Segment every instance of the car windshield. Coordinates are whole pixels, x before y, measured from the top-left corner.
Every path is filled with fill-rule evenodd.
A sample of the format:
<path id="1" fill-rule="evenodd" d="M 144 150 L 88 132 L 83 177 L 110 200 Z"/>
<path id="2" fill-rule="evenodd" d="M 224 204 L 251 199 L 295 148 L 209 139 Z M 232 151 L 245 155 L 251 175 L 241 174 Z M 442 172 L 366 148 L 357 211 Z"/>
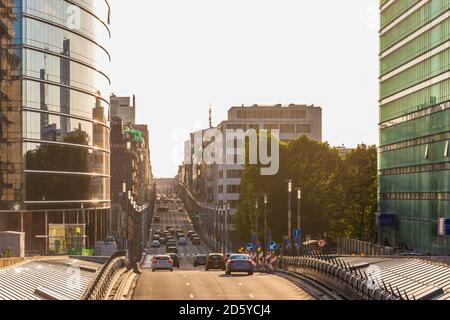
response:
<path id="1" fill-rule="evenodd" d="M 250 260 L 249 257 L 250 256 L 244 255 L 232 255 L 231 258 L 231 260 Z"/>

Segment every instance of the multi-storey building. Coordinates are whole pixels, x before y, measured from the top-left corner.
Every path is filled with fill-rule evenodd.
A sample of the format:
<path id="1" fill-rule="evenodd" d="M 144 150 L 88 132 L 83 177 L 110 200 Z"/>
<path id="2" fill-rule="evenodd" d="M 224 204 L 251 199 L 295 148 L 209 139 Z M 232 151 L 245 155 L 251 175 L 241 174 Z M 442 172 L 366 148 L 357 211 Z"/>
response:
<path id="1" fill-rule="evenodd" d="M 1 136 L 0 157 L 1 171 L 0 178 L 0 230 L 19 231 L 25 232 L 27 252 L 44 252 L 48 244 L 46 240 L 49 224 L 85 223 L 88 231 L 88 246 L 93 247 L 96 240 L 103 239 L 106 234 L 106 217 L 110 207 L 109 136 L 110 117 L 109 94 L 110 80 L 105 72 L 111 58 L 106 48 L 110 37 L 109 23 L 110 9 L 108 1 L 89 1 L 39 0 L 11 1 L 7 0 L 0 3 L 0 34 L 1 48 L 0 55 L 1 107 L 0 112 Z M 70 239 L 64 239 L 61 244 L 69 246 Z"/>
<path id="2" fill-rule="evenodd" d="M 228 119 L 216 127 L 223 133 L 223 154 L 227 155 L 227 130 L 241 130 L 245 132 L 249 129 L 279 130 L 279 139 L 285 141 L 295 139 L 303 135 L 318 141 L 322 141 L 322 108 L 313 106 L 291 104 L 287 106 L 278 105 L 272 106 L 264 106 L 254 105 L 250 107 L 243 106 L 231 108 L 228 113 Z M 244 165 L 227 161 L 223 163 L 208 165 L 201 160 L 196 162 L 195 142 L 194 144 L 195 133 L 192 133 L 190 141 L 186 141 L 185 152 L 187 158 L 192 157 L 189 165 L 184 163 L 179 175 L 187 186 L 199 200 L 213 204 L 226 203 L 230 205 L 231 223 L 231 230 L 234 230 L 233 220 L 238 208 L 240 195 L 241 176 L 244 169 Z M 220 224 L 219 229 L 223 231 L 223 219 Z M 205 132 L 201 131 L 196 134 Z"/>
<path id="3" fill-rule="evenodd" d="M 450 4 L 448 0 L 411 1 L 401 0 L 382 0 L 380 4 L 381 18 L 380 43 L 381 48 L 380 59 L 380 148 L 379 170 L 380 174 L 379 207 L 381 213 L 378 225 L 379 241 L 387 240 L 393 246 L 419 250 L 432 253 L 450 253 L 450 238 L 438 235 L 438 224 L 441 219 L 450 218 L 450 155 L 449 151 L 450 129 Z"/>
<path id="4" fill-rule="evenodd" d="M 113 94 L 110 98 L 111 108 L 111 113 L 112 117 L 117 117 L 122 119 L 124 125 L 134 125 L 136 122 L 136 99 L 134 94 L 132 98 L 128 97 L 119 97 Z"/>

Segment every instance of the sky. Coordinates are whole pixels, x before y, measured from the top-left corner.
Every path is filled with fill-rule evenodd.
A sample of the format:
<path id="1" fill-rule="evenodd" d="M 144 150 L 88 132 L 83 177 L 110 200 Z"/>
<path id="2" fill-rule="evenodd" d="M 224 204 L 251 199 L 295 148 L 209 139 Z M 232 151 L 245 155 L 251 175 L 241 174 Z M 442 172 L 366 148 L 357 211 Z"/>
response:
<path id="1" fill-rule="evenodd" d="M 154 177 L 174 177 L 183 159 L 183 142 L 188 139 L 188 133 L 208 126 L 208 108 L 212 108 L 214 126 L 227 118 L 227 110 L 232 106 L 260 104 L 312 104 L 323 107 L 323 138 L 333 146 L 354 147 L 361 143 L 378 145 L 378 6 L 379 0 L 131 0 L 109 0 L 112 12 L 111 70 L 112 92 L 120 96 L 137 95 L 137 122 L 150 125 L 151 158 Z"/>

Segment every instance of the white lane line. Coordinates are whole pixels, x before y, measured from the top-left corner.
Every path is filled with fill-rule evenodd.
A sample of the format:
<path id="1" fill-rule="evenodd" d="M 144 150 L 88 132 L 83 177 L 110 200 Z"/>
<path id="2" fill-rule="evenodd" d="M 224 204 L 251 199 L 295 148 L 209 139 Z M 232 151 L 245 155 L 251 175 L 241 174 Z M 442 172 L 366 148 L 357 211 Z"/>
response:
<path id="1" fill-rule="evenodd" d="M 187 281 L 186 286 L 188 286 L 189 288 L 190 284 L 189 281 L 188 283 Z"/>
<path id="2" fill-rule="evenodd" d="M 192 294 L 189 295 L 190 299 L 194 299 L 194 295 Z"/>
<path id="3" fill-rule="evenodd" d="M 238 284 L 239 286 L 243 286 L 243 285 L 240 281 Z"/>
<path id="4" fill-rule="evenodd" d="M 256 297 L 252 294 L 249 294 L 249 296 L 252 300 L 253 299 Z"/>

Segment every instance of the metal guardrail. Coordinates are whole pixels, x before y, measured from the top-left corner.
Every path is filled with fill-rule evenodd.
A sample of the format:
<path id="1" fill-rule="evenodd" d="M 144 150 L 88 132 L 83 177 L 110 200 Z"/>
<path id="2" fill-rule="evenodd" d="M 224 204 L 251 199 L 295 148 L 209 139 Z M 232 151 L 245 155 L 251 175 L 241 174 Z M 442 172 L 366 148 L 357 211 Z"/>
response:
<path id="1" fill-rule="evenodd" d="M 415 298 L 411 299 L 406 295 L 406 299 L 404 299 L 400 292 L 395 292 L 394 288 L 387 286 L 384 282 L 379 283 L 369 275 L 357 269 L 353 268 L 346 262 L 336 257 L 319 254 L 315 255 L 296 257 L 283 257 L 281 260 L 281 269 L 290 272 L 297 273 L 314 272 L 325 276 L 348 289 L 352 293 L 362 299 L 369 300 L 415 300 Z"/>
<path id="2" fill-rule="evenodd" d="M 122 269 L 126 269 L 129 270 L 133 268 L 136 270 L 140 270 L 135 266 L 134 266 L 128 258 L 126 251 L 119 251 L 112 255 L 106 263 L 97 274 L 93 277 L 81 299 L 82 300 L 101 300 L 105 299 L 108 291 L 112 283 L 115 274 Z"/>

